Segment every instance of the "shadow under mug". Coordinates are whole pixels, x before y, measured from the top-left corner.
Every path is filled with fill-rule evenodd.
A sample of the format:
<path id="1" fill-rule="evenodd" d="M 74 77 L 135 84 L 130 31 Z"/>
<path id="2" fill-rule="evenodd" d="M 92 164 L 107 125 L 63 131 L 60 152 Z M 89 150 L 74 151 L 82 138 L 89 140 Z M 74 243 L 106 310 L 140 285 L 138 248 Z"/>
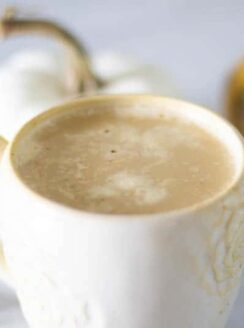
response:
<path id="1" fill-rule="evenodd" d="M 4 251 L 0 252 L 1 260 L 1 277 L 15 288 L 26 319 L 32 328 L 215 328 L 224 327 L 238 289 L 243 265 L 244 186 L 243 179 L 243 149 L 242 138 L 232 126 L 213 113 L 198 106 L 177 100 L 147 95 L 124 95 L 122 96 L 99 96 L 79 99 L 50 110 L 38 116 L 24 126 L 6 148 L 1 164 L 0 196 L 1 200 L 1 238 Z M 47 199 L 30 190 L 22 181 L 16 170 L 13 155 L 22 137 L 41 121 L 48 120 L 54 115 L 72 108 L 95 107 L 100 104 L 136 108 L 148 108 L 152 111 L 166 110 L 188 118 L 215 134 L 227 145 L 236 163 L 233 178 L 228 188 L 212 199 L 187 209 L 149 215 L 115 215 L 95 214 L 73 209 Z"/>

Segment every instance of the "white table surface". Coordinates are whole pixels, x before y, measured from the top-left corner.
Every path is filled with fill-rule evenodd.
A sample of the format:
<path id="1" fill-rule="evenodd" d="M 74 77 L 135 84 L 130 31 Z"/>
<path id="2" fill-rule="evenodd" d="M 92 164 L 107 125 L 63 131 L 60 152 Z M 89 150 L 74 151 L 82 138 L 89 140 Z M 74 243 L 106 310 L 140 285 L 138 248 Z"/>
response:
<path id="1" fill-rule="evenodd" d="M 0 11 L 7 5 L 17 4 L 22 8 L 47 16 L 56 18 L 74 30 L 78 36 L 82 37 L 92 52 L 104 51 L 112 49 L 120 53 L 133 55 L 147 62 L 161 65 L 174 79 L 184 98 L 207 106 L 220 112 L 223 108 L 226 78 L 233 66 L 244 54 L 244 42 L 242 36 L 244 29 L 244 0 L 238 0 L 109 0 L 32 0 L 12 1 L 0 0 Z M 26 328 L 13 292 L 3 285 L 0 285 L 0 328 Z M 229 323 L 227 328 L 244 328 L 244 284 L 236 303 Z M 0 60 L 19 47 L 32 45 L 37 46 L 39 42 L 28 39 L 24 40 L 17 40 L 1 44 Z"/>

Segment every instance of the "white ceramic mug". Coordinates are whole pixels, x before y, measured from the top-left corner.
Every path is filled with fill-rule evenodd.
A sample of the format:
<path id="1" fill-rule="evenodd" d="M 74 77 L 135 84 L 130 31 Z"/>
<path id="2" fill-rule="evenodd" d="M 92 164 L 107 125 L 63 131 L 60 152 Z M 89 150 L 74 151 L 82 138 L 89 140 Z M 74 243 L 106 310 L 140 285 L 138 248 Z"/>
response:
<path id="1" fill-rule="evenodd" d="M 243 148 L 242 139 L 239 134 L 233 127 L 213 113 L 195 105 L 176 100 L 150 96 L 124 96 L 87 97 L 51 110 L 39 116 L 24 126 L 5 150 L 1 165 L 0 195 L 1 203 L 1 236 L 4 247 L 4 260 L 2 255 L 2 277 L 15 287 L 25 316 L 32 328 L 216 328 L 224 327 L 238 289 L 243 263 L 244 186 L 243 181 Z M 235 172 L 229 186 L 213 199 L 187 209 L 150 215 L 115 215 L 94 214 L 72 209 L 44 198 L 29 189 L 22 181 L 16 170 L 13 155 L 24 133 L 28 133 L 34 125 L 72 107 L 94 106 L 105 102 L 117 105 L 134 103 L 140 110 L 150 103 L 152 111 L 161 107 L 166 111 L 171 111 L 201 125 L 222 139 L 223 143 L 229 148 L 235 162 Z"/>

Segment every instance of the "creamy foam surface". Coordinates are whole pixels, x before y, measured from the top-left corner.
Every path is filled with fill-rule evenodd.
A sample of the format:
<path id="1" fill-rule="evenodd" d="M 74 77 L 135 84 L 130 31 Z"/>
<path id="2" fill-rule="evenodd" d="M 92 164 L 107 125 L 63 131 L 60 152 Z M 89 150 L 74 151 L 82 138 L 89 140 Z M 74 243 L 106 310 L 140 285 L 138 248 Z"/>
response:
<path id="1" fill-rule="evenodd" d="M 95 110 L 79 110 L 53 117 L 46 122 L 42 122 L 22 139 L 15 155 L 19 174 L 26 183 L 34 190 L 46 197 L 78 209 L 101 213 L 138 214 L 162 212 L 185 208 L 194 205 L 212 197 L 226 187 L 233 176 L 234 165 L 228 150 L 218 139 L 194 124 L 181 119 L 160 115 L 156 117 L 148 117 L 128 115 L 120 115 L 111 109 L 103 111 Z"/>

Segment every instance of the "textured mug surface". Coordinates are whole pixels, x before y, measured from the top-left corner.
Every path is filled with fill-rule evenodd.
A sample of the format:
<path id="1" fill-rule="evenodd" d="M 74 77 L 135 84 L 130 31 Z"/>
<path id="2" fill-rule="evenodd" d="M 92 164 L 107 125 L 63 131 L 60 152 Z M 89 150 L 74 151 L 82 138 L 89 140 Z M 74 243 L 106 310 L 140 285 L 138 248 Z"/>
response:
<path id="1" fill-rule="evenodd" d="M 1 238 L 4 246 L 5 266 L 5 278 L 8 270 L 9 280 L 17 293 L 25 316 L 31 328 L 207 328 L 223 328 L 238 290 L 243 264 L 244 205 L 243 150 L 241 137 L 229 124 L 214 114 L 197 106 L 176 100 L 144 95 L 146 96 L 115 96 L 84 98 L 44 113 L 27 124 L 7 147 L 2 160 L 1 167 L 0 193 L 1 199 Z M 132 101 L 142 105 L 145 101 L 160 104 L 170 109 L 177 108 L 217 133 L 232 151 L 236 158 L 237 168 L 232 184 L 220 194 L 211 200 L 188 209 L 150 215 L 134 215 L 128 219 L 128 215 L 116 215 L 116 219 L 111 215 L 89 213 L 72 209 L 48 200 L 31 191 L 20 179 L 13 165 L 12 154 L 17 146 L 22 134 L 52 113 L 61 111 L 65 108 L 79 105 L 83 102 L 94 104 L 105 100 L 110 102 Z"/>

